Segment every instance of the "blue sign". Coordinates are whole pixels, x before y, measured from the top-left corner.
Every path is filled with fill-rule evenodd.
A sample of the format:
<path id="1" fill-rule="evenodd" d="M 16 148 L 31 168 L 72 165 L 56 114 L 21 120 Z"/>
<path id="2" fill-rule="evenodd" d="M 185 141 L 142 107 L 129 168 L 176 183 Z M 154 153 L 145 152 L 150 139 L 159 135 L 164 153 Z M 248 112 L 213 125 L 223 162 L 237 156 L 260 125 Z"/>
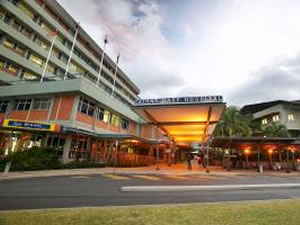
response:
<path id="1" fill-rule="evenodd" d="M 223 97 L 221 96 L 193 96 L 191 97 L 179 97 L 169 98 L 149 99 L 142 99 L 136 100 L 134 104 L 135 106 L 152 105 L 159 105 L 178 104 L 186 104 L 205 103 L 222 103 L 223 101 Z"/>
<path id="2" fill-rule="evenodd" d="M 8 122 L 8 126 L 11 127 L 28 128 L 33 129 L 37 129 L 50 130 L 51 128 L 51 124 L 32 123 L 32 122 L 16 121 L 11 120 L 9 121 Z"/>

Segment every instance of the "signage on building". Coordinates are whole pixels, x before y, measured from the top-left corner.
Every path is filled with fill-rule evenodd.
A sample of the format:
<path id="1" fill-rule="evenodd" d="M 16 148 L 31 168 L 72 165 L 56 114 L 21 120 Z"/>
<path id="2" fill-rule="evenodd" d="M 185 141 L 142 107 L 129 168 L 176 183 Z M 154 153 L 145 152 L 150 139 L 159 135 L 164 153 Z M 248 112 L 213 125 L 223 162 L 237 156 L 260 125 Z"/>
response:
<path id="1" fill-rule="evenodd" d="M 3 122 L 3 127 L 13 128 L 26 129 L 36 130 L 47 131 L 55 131 L 55 124 L 40 123 L 34 122 L 22 121 L 18 120 L 6 119 Z"/>
<path id="2" fill-rule="evenodd" d="M 223 97 L 221 96 L 191 96 L 189 97 L 179 97 L 169 98 L 149 99 L 142 99 L 136 100 L 134 104 L 135 106 L 154 105 L 159 105 L 178 104 L 186 104 L 205 103 L 219 103 L 223 102 Z"/>

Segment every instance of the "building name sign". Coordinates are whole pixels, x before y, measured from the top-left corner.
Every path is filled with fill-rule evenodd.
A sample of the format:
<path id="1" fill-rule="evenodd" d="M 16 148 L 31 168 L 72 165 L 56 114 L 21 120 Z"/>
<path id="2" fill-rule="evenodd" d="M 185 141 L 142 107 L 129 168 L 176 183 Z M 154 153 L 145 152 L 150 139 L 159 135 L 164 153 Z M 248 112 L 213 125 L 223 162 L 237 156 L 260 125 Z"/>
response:
<path id="1" fill-rule="evenodd" d="M 169 98 L 149 99 L 142 99 L 136 100 L 134 104 L 135 106 L 150 105 L 157 105 L 176 104 L 186 104 L 205 103 L 219 103 L 223 102 L 223 97 L 221 96 L 192 96 L 190 97 L 179 97 Z"/>
<path id="2" fill-rule="evenodd" d="M 21 121 L 15 120 L 5 119 L 3 123 L 3 127 L 15 128 L 26 129 L 42 130 L 47 131 L 54 131 L 55 129 L 55 124 L 38 123 L 34 122 Z"/>

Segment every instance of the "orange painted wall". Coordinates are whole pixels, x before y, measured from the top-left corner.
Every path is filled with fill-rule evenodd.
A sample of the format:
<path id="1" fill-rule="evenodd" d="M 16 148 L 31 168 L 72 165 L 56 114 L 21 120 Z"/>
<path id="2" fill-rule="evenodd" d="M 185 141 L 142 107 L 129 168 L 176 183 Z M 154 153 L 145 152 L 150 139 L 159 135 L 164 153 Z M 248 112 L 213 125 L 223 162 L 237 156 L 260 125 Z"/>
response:
<path id="1" fill-rule="evenodd" d="M 103 129 L 108 129 L 108 123 L 102 122 L 104 121 L 96 120 L 96 126 Z"/>
<path id="2" fill-rule="evenodd" d="M 77 121 L 87 124 L 92 125 L 93 123 L 92 117 L 82 113 L 78 112 L 77 111 L 76 119 Z"/>
<path id="3" fill-rule="evenodd" d="M 51 114 L 50 117 L 51 120 L 54 120 L 56 115 L 57 109 L 58 111 L 59 99 L 61 97 L 57 96 L 54 98 L 54 101 Z"/>
<path id="4" fill-rule="evenodd" d="M 57 120 L 67 120 L 71 119 L 71 115 L 74 101 L 75 100 L 75 96 L 63 96 L 61 102 Z"/>
<path id="5" fill-rule="evenodd" d="M 145 138 L 152 138 L 152 125 L 144 124 L 142 126 L 142 137 Z"/>
<path id="6" fill-rule="evenodd" d="M 136 123 L 132 121 L 130 121 L 129 128 L 129 133 L 132 135 L 136 135 Z"/>
<path id="7" fill-rule="evenodd" d="M 5 113 L 0 113 L 0 118 L 4 119 L 6 115 Z"/>
<path id="8" fill-rule="evenodd" d="M 27 118 L 28 112 L 30 111 L 12 111 L 9 116 L 8 118 L 11 119 L 26 120 Z"/>
<path id="9" fill-rule="evenodd" d="M 47 110 L 32 110 L 34 111 L 30 111 L 29 120 L 34 121 L 43 121 L 47 120 L 48 112 Z"/>
<path id="10" fill-rule="evenodd" d="M 110 131 L 116 132 L 120 132 L 120 128 L 112 125 L 110 125 L 109 128 Z"/>
<path id="11" fill-rule="evenodd" d="M 74 101 L 75 100 L 75 96 L 71 95 L 69 96 L 56 96 L 54 100 L 54 101 L 50 118 L 52 120 L 67 120 L 71 119 L 71 115 Z M 56 117 L 57 114 L 57 119 Z M 60 99 L 61 97 L 61 101 Z"/>

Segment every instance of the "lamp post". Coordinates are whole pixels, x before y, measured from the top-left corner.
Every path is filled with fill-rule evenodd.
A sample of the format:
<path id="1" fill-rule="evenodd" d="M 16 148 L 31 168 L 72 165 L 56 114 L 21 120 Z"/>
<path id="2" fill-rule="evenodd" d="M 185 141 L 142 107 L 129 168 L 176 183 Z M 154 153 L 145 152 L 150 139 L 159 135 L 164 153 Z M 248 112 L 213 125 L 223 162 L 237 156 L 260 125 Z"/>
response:
<path id="1" fill-rule="evenodd" d="M 210 173 L 209 166 L 209 153 L 210 143 L 210 139 L 207 140 L 206 151 L 207 160 L 206 169 L 206 173 Z"/>
<path id="2" fill-rule="evenodd" d="M 270 170 L 272 170 L 272 159 L 273 149 L 270 149 L 268 150 L 270 162 Z"/>
<path id="3" fill-rule="evenodd" d="M 248 155 L 250 154 L 250 150 L 249 149 L 245 149 L 244 152 L 246 159 L 246 169 L 250 168 L 249 167 Z"/>
<path id="4" fill-rule="evenodd" d="M 286 152 L 287 156 L 286 154 L 287 160 L 287 162 L 286 173 L 290 173 L 289 164 L 289 149 L 287 149 Z"/>
<path id="5" fill-rule="evenodd" d="M 156 148 L 156 170 L 160 170 L 159 165 L 159 136 L 158 131 L 159 133 L 158 128 L 158 127 L 156 124 L 156 135 L 157 139 Z"/>

